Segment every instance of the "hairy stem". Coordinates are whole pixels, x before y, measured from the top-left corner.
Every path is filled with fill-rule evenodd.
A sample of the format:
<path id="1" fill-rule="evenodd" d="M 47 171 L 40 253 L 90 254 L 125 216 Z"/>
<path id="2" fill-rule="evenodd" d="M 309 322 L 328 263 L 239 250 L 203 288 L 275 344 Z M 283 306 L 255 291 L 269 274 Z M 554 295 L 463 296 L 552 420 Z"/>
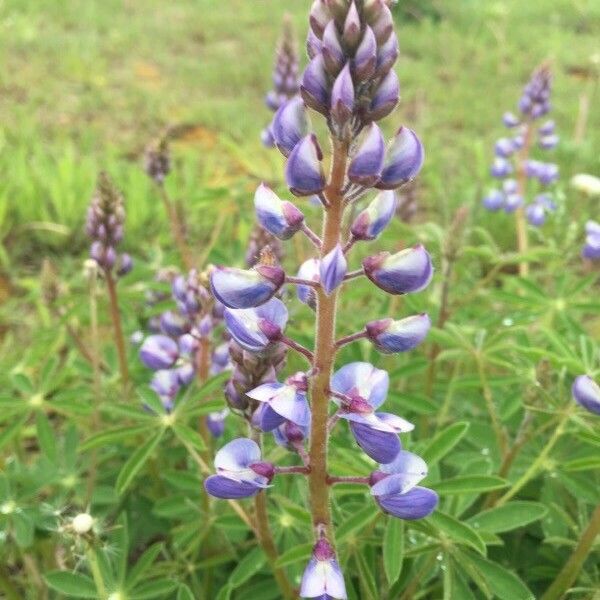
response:
<path id="1" fill-rule="evenodd" d="M 107 597 L 106 587 L 99 567 L 95 551 L 92 547 L 88 547 L 86 553 L 88 560 L 89 565 L 100 600 L 105 600 Z"/>
<path id="2" fill-rule="evenodd" d="M 309 454 L 311 471 L 309 476 L 310 509 L 316 534 L 324 532 L 333 544 L 333 529 L 331 519 L 329 489 L 327 478 L 328 414 L 330 379 L 334 365 L 335 345 L 336 313 L 338 290 L 334 290 L 328 297 L 321 288 L 317 292 L 316 340 L 314 360 L 315 376 L 311 378 L 310 392 L 312 416 Z M 344 207 L 343 188 L 345 180 L 348 147 L 346 143 L 334 141 L 333 148 L 333 156 L 330 179 L 325 192 L 327 204 L 323 226 L 321 259 L 340 242 Z"/>
<path id="3" fill-rule="evenodd" d="M 187 270 L 191 270 L 194 264 L 193 257 L 185 239 L 184 228 L 180 220 L 176 207 L 169 196 L 163 183 L 159 183 L 158 188 L 169 222 L 172 236 L 178 249 L 183 264 Z"/>
<path id="4" fill-rule="evenodd" d="M 533 128 L 527 122 L 524 137 L 524 143 L 522 148 L 517 157 L 517 192 L 524 200 L 527 186 L 527 177 L 525 169 L 525 165 L 529 157 L 533 134 Z M 515 212 L 518 252 L 522 255 L 526 253 L 528 249 L 528 243 L 527 224 L 524 205 L 520 205 Z M 519 263 L 519 275 L 527 278 L 529 271 L 528 261 L 524 260 Z"/>
<path id="5" fill-rule="evenodd" d="M 111 272 L 105 269 L 105 277 L 109 296 L 110 306 L 110 312 L 114 330 L 115 342 L 117 349 L 121 378 L 124 391 L 127 393 L 129 386 L 129 376 L 124 339 L 123 334 L 116 287 L 116 284 Z"/>
<path id="6" fill-rule="evenodd" d="M 563 597 L 567 591 L 576 580 L 592 548 L 597 537 L 600 533 L 600 504 L 595 509 L 588 525 L 581 536 L 575 549 L 554 581 L 541 598 L 541 600 L 558 600 Z"/>

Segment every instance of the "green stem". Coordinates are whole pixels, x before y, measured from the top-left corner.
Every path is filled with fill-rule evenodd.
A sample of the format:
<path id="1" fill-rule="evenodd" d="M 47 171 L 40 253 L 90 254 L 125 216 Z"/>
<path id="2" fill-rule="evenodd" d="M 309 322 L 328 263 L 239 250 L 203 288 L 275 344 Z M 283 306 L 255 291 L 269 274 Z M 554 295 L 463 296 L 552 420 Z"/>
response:
<path id="1" fill-rule="evenodd" d="M 527 122 L 524 137 L 524 142 L 523 147 L 517 158 L 517 192 L 524 200 L 526 191 L 527 181 L 525 166 L 529 157 L 533 134 L 533 127 Z M 527 224 L 524 206 L 519 206 L 515 212 L 517 240 L 519 254 L 525 254 L 528 249 L 528 243 Z M 529 272 L 529 263 L 524 259 L 519 265 L 519 275 L 525 278 Z"/>
<path id="2" fill-rule="evenodd" d="M 105 600 L 107 597 L 106 587 L 100 570 L 95 552 L 95 550 L 91 546 L 86 550 L 86 554 L 90 568 L 96 587 L 100 600 Z"/>
<path id="3" fill-rule="evenodd" d="M 315 535 L 325 534 L 333 544 L 333 531 L 330 508 L 329 487 L 327 480 L 328 423 L 330 380 L 335 358 L 335 345 L 336 313 L 338 290 L 333 291 L 328 297 L 320 287 L 316 292 L 317 299 L 316 338 L 313 367 L 316 374 L 311 379 L 310 392 L 312 416 L 309 454 L 311 471 L 309 477 L 310 508 Z M 348 144 L 334 140 L 331 174 L 325 193 L 328 204 L 325 210 L 322 239 L 321 258 L 330 252 L 340 241 L 344 207 L 343 188 L 345 177 L 348 152 Z"/>
<path id="4" fill-rule="evenodd" d="M 495 506 L 501 506 L 507 502 L 512 498 L 533 478 L 537 475 L 540 469 L 542 469 L 550 453 L 564 432 L 570 413 L 567 409 L 562 415 L 555 430 L 542 450 L 537 457 L 523 474 L 512 486 L 495 504 Z"/>
<path id="5" fill-rule="evenodd" d="M 563 597 L 567 591 L 576 580 L 593 546 L 596 539 L 600 533 L 600 504 L 595 509 L 588 525 L 581 536 L 575 549 L 554 581 L 541 598 L 541 600 L 558 600 Z"/>

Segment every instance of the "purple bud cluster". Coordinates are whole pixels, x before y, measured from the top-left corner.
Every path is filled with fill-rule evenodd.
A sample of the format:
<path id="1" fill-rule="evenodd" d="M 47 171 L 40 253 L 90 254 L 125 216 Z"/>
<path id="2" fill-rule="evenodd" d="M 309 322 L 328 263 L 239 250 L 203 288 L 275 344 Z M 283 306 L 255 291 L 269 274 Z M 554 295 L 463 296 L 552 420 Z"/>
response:
<path id="1" fill-rule="evenodd" d="M 331 369 L 324 392 L 316 390 L 316 377 L 323 377 L 316 358 L 322 338 L 318 338 L 312 351 L 285 334 L 290 312 L 281 298 L 285 286 L 296 285 L 298 299 L 317 311 L 317 319 L 322 318 L 321 308 L 343 289 L 344 283 L 361 276 L 391 295 L 418 293 L 427 287 L 433 276 L 432 259 L 421 244 L 392 253 L 382 252 L 365 257 L 357 270 L 351 270 L 350 252 L 354 245 L 378 239 L 396 213 L 398 203 L 396 190 L 419 174 L 424 158 L 423 144 L 412 130 L 402 126 L 387 146 L 377 121 L 389 114 L 398 102 L 399 86 L 393 67 L 399 52 L 388 0 L 314 0 L 310 13 L 310 30 L 307 44 L 310 61 L 302 77 L 301 93 L 278 107 L 271 129 L 275 144 L 286 158 L 285 177 L 290 193 L 297 197 L 319 198 L 327 224 L 335 205 L 338 222 L 335 236 L 321 240 L 309 225 L 303 210 L 290 198 L 281 197 L 263 183 L 256 191 L 254 201 L 257 221 L 266 232 L 282 241 L 302 234 L 315 248 L 315 255 L 304 262 L 295 275 L 289 275 L 271 253 L 264 254 L 250 269 L 217 266 L 209 273 L 212 295 L 225 306 L 223 316 L 230 338 L 230 354 L 235 369 L 225 392 L 230 406 L 244 415 L 255 430 L 272 433 L 276 443 L 297 453 L 304 467 L 279 467 L 262 459 L 260 447 L 250 439 L 236 439 L 222 448 L 215 459 L 216 474 L 205 480 L 205 489 L 214 497 L 236 499 L 260 494 L 278 473 L 310 473 L 312 456 L 304 447 L 322 422 L 315 423 L 315 393 L 326 402 L 330 412 L 327 436 L 338 422 L 346 422 L 358 446 L 379 465 L 368 478 L 357 478 L 368 487 L 376 504 L 385 512 L 403 519 L 419 519 L 433 512 L 439 500 L 435 492 L 418 485 L 428 472 L 423 459 L 404 450 L 399 436 L 412 430 L 414 426 L 400 416 L 380 410 L 388 395 L 389 373 L 366 362 L 355 362 Z M 369 320 L 362 330 L 337 340 L 330 349 L 332 366 L 337 350 L 353 341 L 365 339 L 384 355 L 413 350 L 425 339 L 431 324 L 426 313 L 412 316 Z M 300 595 L 306 598 L 347 598 L 344 582 L 334 551 L 320 522 L 315 524 L 317 542 L 302 580 Z M 333 145 L 332 175 L 324 175 L 322 146 L 310 126 L 307 109 L 316 110 L 326 118 Z M 280 375 L 287 349 L 298 352 L 310 364 L 307 370 L 282 379 Z M 342 226 L 344 213 L 372 191 L 374 195 L 354 212 L 345 236 Z"/>
<path id="2" fill-rule="evenodd" d="M 551 150 L 558 144 L 559 138 L 556 134 L 554 121 L 548 120 L 536 126 L 535 122 L 545 116 L 551 109 L 550 101 L 552 77 L 548 67 L 542 66 L 535 71 L 525 88 L 519 103 L 520 117 L 509 111 L 503 115 L 503 124 L 512 133 L 497 140 L 495 144 L 495 157 L 489 172 L 496 179 L 503 180 L 500 188 L 491 189 L 483 200 L 484 207 L 492 213 L 502 209 L 508 214 L 522 208 L 531 226 L 539 227 L 544 224 L 548 215 L 556 210 L 556 206 L 547 188 L 558 180 L 559 172 L 557 164 L 530 159 L 530 154 L 535 142 L 540 150 L 545 151 Z M 537 183 L 537 190 L 530 201 L 526 189 L 528 180 Z"/>
<path id="3" fill-rule="evenodd" d="M 265 97 L 265 104 L 271 111 L 275 112 L 290 99 L 298 94 L 300 85 L 299 76 L 299 60 L 296 39 L 290 17 L 286 16 L 284 22 L 282 35 L 278 44 L 272 76 L 273 88 Z M 267 147 L 275 146 L 271 124 L 263 130 L 261 137 L 263 144 Z"/>
<path id="4" fill-rule="evenodd" d="M 147 175 L 158 184 L 162 184 L 169 173 L 171 169 L 171 161 L 167 136 L 165 135 L 148 145 L 144 153 L 144 169 Z"/>
<path id="5" fill-rule="evenodd" d="M 600 223 L 591 220 L 586 223 L 585 228 L 586 237 L 584 246 L 582 250 L 582 256 L 587 259 L 595 261 L 600 260 Z"/>
<path id="6" fill-rule="evenodd" d="M 90 255 L 104 271 L 109 272 L 116 271 L 117 276 L 122 276 L 130 272 L 133 266 L 132 257 L 126 253 L 117 254 L 117 247 L 123 239 L 125 216 L 123 197 L 106 172 L 100 172 L 98 179 L 96 189 L 88 208 L 86 222 L 86 233 L 92 241 L 90 249 Z"/>

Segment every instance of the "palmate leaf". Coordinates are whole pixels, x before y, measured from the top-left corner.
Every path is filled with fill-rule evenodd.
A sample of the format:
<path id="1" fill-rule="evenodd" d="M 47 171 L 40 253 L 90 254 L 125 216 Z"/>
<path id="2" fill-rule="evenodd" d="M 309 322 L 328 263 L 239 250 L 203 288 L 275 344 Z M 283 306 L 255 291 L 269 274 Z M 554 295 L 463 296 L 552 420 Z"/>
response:
<path id="1" fill-rule="evenodd" d="M 299 562 L 307 563 L 312 552 L 313 543 L 307 543 L 294 546 L 279 556 L 274 566 L 282 567 Z"/>
<path id="2" fill-rule="evenodd" d="M 131 483 L 137 474 L 144 465 L 163 436 L 165 430 L 159 430 L 157 433 L 135 451 L 124 464 L 117 478 L 116 485 L 116 492 L 121 495 Z"/>
<path id="3" fill-rule="evenodd" d="M 367 561 L 364 550 L 359 549 L 358 551 L 354 553 L 354 559 L 357 569 L 362 593 L 360 598 L 365 598 L 365 600 L 378 600 L 380 597 L 375 577 Z"/>
<path id="4" fill-rule="evenodd" d="M 540 503 L 523 501 L 513 501 L 502 506 L 490 509 L 482 512 L 468 519 L 468 523 L 474 528 L 484 530 L 491 533 L 501 533 L 522 527 L 543 518 L 548 512 L 547 507 Z"/>
<path id="5" fill-rule="evenodd" d="M 89 598 L 96 599 L 98 596 L 94 582 L 88 577 L 82 574 L 63 571 L 52 571 L 45 574 L 44 578 L 49 587 L 54 590 L 69 597 L 84 599 Z"/>
<path id="6" fill-rule="evenodd" d="M 438 462 L 453 449 L 457 445 L 467 432 L 469 428 L 469 423 L 465 422 L 458 422 L 444 429 L 436 435 L 421 453 L 422 457 L 430 466 Z"/>
<path id="7" fill-rule="evenodd" d="M 456 543 L 470 546 L 484 556 L 486 553 L 486 547 L 484 542 L 474 529 L 469 525 L 460 521 L 453 517 L 438 510 L 428 517 L 428 522 L 432 525 L 445 536 Z"/>
<path id="8" fill-rule="evenodd" d="M 172 595 L 179 585 L 177 581 L 165 578 L 155 579 L 141 584 L 126 597 L 131 600 L 143 600 L 155 598 L 163 598 L 172 597 Z"/>
<path id="9" fill-rule="evenodd" d="M 262 568 L 266 561 L 266 557 L 261 548 L 256 547 L 244 556 L 239 562 L 229 577 L 228 584 L 231 588 L 236 589 L 248 580 Z"/>
<path id="10" fill-rule="evenodd" d="M 491 491 L 506 487 L 509 483 L 504 479 L 496 476 L 476 475 L 471 476 L 464 476 L 447 479 L 437 483 L 433 486 L 440 495 L 454 495 L 466 493 L 479 493 Z"/>
<path id="11" fill-rule="evenodd" d="M 162 550 L 164 546 L 161 542 L 154 544 L 144 552 L 130 571 L 126 579 L 126 587 L 128 590 L 134 588 L 142 577 L 152 565 Z"/>
<path id="12" fill-rule="evenodd" d="M 402 568 L 404 551 L 404 525 L 402 520 L 392 517 L 388 517 L 383 540 L 383 559 L 385 575 L 389 586 L 391 586 L 399 579 Z"/>
<path id="13" fill-rule="evenodd" d="M 133 438 L 152 429 L 154 425 L 149 423 L 146 425 L 120 427 L 101 432 L 90 437 L 78 447 L 80 452 L 84 452 L 95 448 L 113 444 L 129 439 Z"/>
<path id="14" fill-rule="evenodd" d="M 372 522 L 375 519 L 381 515 L 381 512 L 377 510 L 374 504 L 369 502 L 367 506 L 352 515 L 337 528 L 337 539 L 341 542 L 355 534 Z"/>

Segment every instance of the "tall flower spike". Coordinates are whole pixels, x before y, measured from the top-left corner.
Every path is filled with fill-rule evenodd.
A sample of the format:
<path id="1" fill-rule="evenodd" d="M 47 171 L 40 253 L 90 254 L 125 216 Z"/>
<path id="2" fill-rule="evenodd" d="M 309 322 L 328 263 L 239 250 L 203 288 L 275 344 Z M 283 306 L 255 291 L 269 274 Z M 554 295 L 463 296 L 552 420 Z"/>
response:
<path id="1" fill-rule="evenodd" d="M 322 192 L 325 186 L 326 182 L 321 163 L 323 157 L 316 136 L 312 134 L 303 138 L 293 149 L 288 158 L 286 165 L 286 181 L 292 193 L 298 196 L 310 196 Z"/>
<path id="2" fill-rule="evenodd" d="M 415 133 L 407 127 L 401 127 L 391 144 L 386 153 L 385 164 L 382 175 L 377 187 L 383 189 L 394 189 L 414 178 L 420 170 L 424 161 L 424 150 L 421 142 Z"/>
<path id="3" fill-rule="evenodd" d="M 366 276 L 376 285 L 390 294 L 401 294 L 418 292 L 427 287 L 433 275 L 433 269 L 430 256 L 423 246 L 419 245 L 409 248 L 392 255 L 388 251 L 363 259 L 363 266 Z"/>
<path id="4" fill-rule="evenodd" d="M 244 438 L 240 438 L 232 441 L 217 452 L 214 462 L 218 474 L 209 476 L 204 483 L 204 487 L 209 494 L 218 498 L 227 499 L 235 499 L 253 496 L 269 485 L 274 475 L 274 469 L 273 464 L 262 462 L 260 449 L 254 441 Z"/>
<path id="5" fill-rule="evenodd" d="M 600 386 L 590 377 L 586 375 L 581 375 L 575 379 L 572 388 L 572 394 L 575 401 L 581 406 L 587 410 L 595 414 L 600 415 Z"/>

